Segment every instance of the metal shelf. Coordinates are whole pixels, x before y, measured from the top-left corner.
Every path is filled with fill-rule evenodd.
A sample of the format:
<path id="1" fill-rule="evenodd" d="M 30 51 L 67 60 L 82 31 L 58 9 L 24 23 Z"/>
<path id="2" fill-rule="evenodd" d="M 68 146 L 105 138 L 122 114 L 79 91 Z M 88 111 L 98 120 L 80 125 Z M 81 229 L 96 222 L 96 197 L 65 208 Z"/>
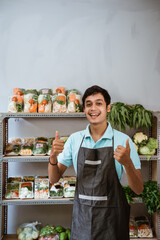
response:
<path id="1" fill-rule="evenodd" d="M 73 204 L 74 198 L 57 198 L 53 199 L 12 199 L 8 200 L 4 199 L 2 201 L 2 206 L 15 205 L 57 205 L 61 204 L 68 205 Z"/>
<path id="2" fill-rule="evenodd" d="M 65 118 L 84 118 L 85 116 L 86 115 L 82 112 L 78 113 L 0 113 L 0 117 L 1 119 L 8 118 L 62 118 L 60 117 Z"/>

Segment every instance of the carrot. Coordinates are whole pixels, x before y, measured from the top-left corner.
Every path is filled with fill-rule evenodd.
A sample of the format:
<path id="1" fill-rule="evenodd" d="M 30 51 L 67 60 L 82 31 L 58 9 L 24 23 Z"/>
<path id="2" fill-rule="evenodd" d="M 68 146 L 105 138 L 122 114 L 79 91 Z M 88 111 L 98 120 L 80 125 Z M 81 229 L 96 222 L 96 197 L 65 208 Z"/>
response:
<path id="1" fill-rule="evenodd" d="M 43 100 L 41 103 L 42 105 L 46 105 L 48 103 L 47 100 Z"/>
<path id="2" fill-rule="evenodd" d="M 76 106 L 77 105 L 79 105 L 79 100 L 77 98 L 75 101 Z"/>
<path id="3" fill-rule="evenodd" d="M 16 95 L 17 95 L 17 93 L 19 90 L 19 88 L 14 88 L 13 90 L 13 94 Z"/>
<path id="4" fill-rule="evenodd" d="M 33 98 L 32 100 L 31 98 L 28 102 L 32 105 L 34 102 Z"/>
<path id="5" fill-rule="evenodd" d="M 69 100 L 70 102 L 74 102 L 76 99 L 75 94 L 70 94 L 69 96 Z"/>
<path id="6" fill-rule="evenodd" d="M 65 102 L 66 100 L 65 96 L 61 95 L 60 95 L 56 97 L 57 100 Z"/>
<path id="7" fill-rule="evenodd" d="M 33 104 L 32 104 L 29 111 L 31 112 L 29 113 L 36 113 L 37 111 L 37 103 Z"/>
<path id="8" fill-rule="evenodd" d="M 17 94 L 17 99 L 18 103 L 22 104 L 23 103 L 23 99 L 22 96 L 18 95 Z"/>
<path id="9" fill-rule="evenodd" d="M 44 113 L 45 111 L 45 106 L 43 104 L 39 104 L 38 107 L 38 112 L 40 113 Z"/>
<path id="10" fill-rule="evenodd" d="M 16 101 L 18 100 L 17 97 L 12 97 L 12 101 L 18 102 Z"/>
<path id="11" fill-rule="evenodd" d="M 58 88 L 61 90 L 61 94 L 62 92 L 65 96 L 65 88 L 64 87 L 60 87 Z"/>
<path id="12" fill-rule="evenodd" d="M 61 89 L 59 88 L 57 88 L 56 91 L 56 93 L 61 93 Z"/>

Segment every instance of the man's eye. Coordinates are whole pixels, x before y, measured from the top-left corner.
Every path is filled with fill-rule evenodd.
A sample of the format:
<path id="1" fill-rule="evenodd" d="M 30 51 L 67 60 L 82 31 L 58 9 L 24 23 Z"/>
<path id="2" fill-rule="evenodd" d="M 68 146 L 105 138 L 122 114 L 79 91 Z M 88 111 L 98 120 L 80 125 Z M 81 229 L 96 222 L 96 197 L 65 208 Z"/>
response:
<path id="1" fill-rule="evenodd" d="M 102 103 L 100 102 L 98 102 L 97 105 L 102 105 Z"/>
<path id="2" fill-rule="evenodd" d="M 92 105 L 88 103 L 87 105 L 86 103 L 86 107 L 90 107 Z"/>

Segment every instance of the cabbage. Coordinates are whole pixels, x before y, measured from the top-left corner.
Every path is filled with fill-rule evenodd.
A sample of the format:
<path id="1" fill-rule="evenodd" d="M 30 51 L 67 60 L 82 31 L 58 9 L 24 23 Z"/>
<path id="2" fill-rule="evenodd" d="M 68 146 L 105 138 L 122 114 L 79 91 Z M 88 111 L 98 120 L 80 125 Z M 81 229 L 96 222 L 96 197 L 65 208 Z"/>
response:
<path id="1" fill-rule="evenodd" d="M 147 146 L 143 146 L 139 148 L 139 153 L 143 155 L 154 155 L 155 153 L 155 149 L 150 150 Z"/>
<path id="2" fill-rule="evenodd" d="M 149 140 L 146 146 L 148 147 L 150 151 L 151 151 L 158 148 L 158 146 L 157 139 L 153 138 L 149 138 Z"/>

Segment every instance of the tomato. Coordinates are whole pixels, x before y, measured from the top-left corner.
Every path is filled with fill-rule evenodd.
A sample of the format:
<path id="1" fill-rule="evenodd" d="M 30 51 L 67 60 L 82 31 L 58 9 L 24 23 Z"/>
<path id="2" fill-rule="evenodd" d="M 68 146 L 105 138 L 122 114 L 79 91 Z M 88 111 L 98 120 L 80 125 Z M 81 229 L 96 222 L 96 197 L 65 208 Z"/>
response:
<path id="1" fill-rule="evenodd" d="M 23 95 L 23 92 L 19 90 L 20 91 L 17 91 L 18 96 L 19 95 Z"/>
<path id="2" fill-rule="evenodd" d="M 17 102 L 17 97 L 13 97 L 12 100 L 13 101 Z"/>
<path id="3" fill-rule="evenodd" d="M 62 93 L 61 89 L 57 88 L 56 91 L 56 93 Z"/>
<path id="4" fill-rule="evenodd" d="M 34 102 L 33 98 L 32 100 L 31 98 L 28 102 L 32 105 Z"/>
<path id="5" fill-rule="evenodd" d="M 46 105 L 48 103 L 47 100 L 43 100 L 41 103 L 42 105 Z"/>
<path id="6" fill-rule="evenodd" d="M 76 106 L 77 105 L 79 105 L 79 100 L 77 98 L 75 101 Z"/>

